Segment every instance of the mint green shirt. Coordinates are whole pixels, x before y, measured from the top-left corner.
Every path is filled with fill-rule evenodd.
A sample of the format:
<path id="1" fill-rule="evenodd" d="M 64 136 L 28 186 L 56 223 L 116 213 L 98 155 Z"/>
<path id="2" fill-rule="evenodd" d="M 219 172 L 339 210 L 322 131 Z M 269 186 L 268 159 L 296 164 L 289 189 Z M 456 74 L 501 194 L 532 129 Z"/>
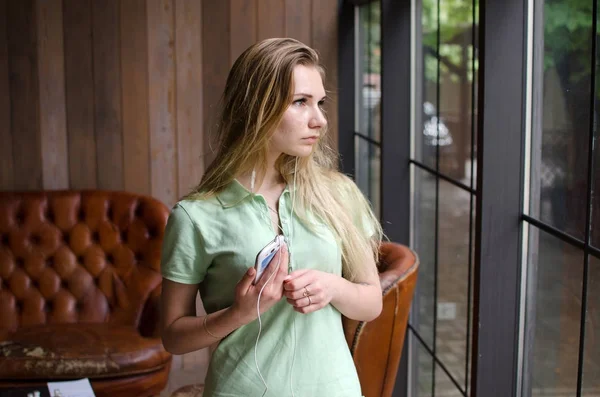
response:
<path id="1" fill-rule="evenodd" d="M 198 284 L 202 300 L 208 314 L 233 305 L 235 287 L 249 267 L 253 266 L 257 254 L 275 235 L 265 198 L 259 194 L 253 194 L 234 179 L 217 197 L 204 200 L 183 200 L 175 205 L 167 223 L 162 252 L 162 271 L 164 278 L 184 284 Z M 268 387 L 265 396 L 281 397 L 290 396 L 299 397 L 361 397 L 361 389 L 356 370 L 343 331 L 341 313 L 331 305 L 310 314 L 298 314 L 284 298 L 261 316 L 262 328 L 257 351 L 258 365 Z M 258 333 L 258 319 L 233 332 L 221 341 L 212 356 L 205 383 L 204 397 L 261 397 L 266 390 L 255 365 L 255 344 Z M 287 237 L 290 254 L 290 271 L 308 268 L 341 275 L 342 271 L 341 251 L 332 233 L 324 224 L 314 221 L 312 229 L 307 227 L 291 212 L 292 200 L 290 189 L 286 188 L 280 197 L 279 210 L 283 233 Z"/>

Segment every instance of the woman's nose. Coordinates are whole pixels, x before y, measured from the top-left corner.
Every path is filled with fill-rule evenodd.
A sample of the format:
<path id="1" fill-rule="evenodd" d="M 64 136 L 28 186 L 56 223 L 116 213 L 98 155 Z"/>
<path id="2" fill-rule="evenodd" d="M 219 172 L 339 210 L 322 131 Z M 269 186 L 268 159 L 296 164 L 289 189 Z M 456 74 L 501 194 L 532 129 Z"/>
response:
<path id="1" fill-rule="evenodd" d="M 327 120 L 323 112 L 320 108 L 316 108 L 312 116 L 310 121 L 309 122 L 309 127 L 312 128 L 319 129 L 325 127 L 327 124 Z"/>

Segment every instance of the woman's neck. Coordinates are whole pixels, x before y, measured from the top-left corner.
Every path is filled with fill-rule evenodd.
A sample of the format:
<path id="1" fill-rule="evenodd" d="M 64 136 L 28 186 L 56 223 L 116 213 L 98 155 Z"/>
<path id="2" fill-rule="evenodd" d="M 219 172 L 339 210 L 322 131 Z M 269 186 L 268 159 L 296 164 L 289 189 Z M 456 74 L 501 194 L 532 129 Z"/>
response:
<path id="1" fill-rule="evenodd" d="M 260 181 L 258 173 L 255 177 L 254 186 L 252 186 L 252 172 L 241 174 L 243 175 L 238 175 L 236 179 L 249 190 L 253 191 L 253 193 L 264 192 L 270 192 L 274 190 L 283 190 L 285 183 L 285 181 L 279 171 L 273 167 L 267 169 L 264 177 Z"/>
<path id="2" fill-rule="evenodd" d="M 252 187 L 252 172 L 238 176 L 238 182 L 239 181 L 250 190 L 256 193 L 260 191 L 270 192 L 274 190 L 282 190 L 285 184 L 285 180 L 275 165 L 277 160 L 281 154 L 272 153 L 267 159 L 267 163 L 268 163 L 265 174 L 260 181 L 257 174 L 253 190 Z"/>

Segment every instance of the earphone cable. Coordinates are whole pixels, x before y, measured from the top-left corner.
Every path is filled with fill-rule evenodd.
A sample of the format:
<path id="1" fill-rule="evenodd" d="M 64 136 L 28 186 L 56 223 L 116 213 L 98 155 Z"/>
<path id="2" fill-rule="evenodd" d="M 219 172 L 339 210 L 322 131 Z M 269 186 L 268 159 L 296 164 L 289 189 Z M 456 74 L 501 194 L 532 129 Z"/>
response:
<path id="1" fill-rule="evenodd" d="M 293 387 L 293 370 L 295 361 L 296 345 L 297 344 L 296 337 L 296 330 L 295 325 L 296 313 L 293 311 L 292 316 L 293 346 L 293 350 L 292 359 L 290 367 L 290 389 L 292 397 L 295 397 Z M 293 219 L 295 211 L 296 185 L 296 179 L 297 171 L 298 159 L 296 156 L 295 163 L 293 180 L 292 195 L 292 204 L 290 220 L 290 241 L 294 236 L 294 224 Z"/>
<path id="2" fill-rule="evenodd" d="M 258 345 L 260 337 L 262 330 L 262 322 L 260 312 L 260 299 L 265 287 L 266 287 L 271 280 L 274 275 L 278 272 L 280 264 L 281 257 L 279 253 L 277 267 L 272 273 L 261 289 L 258 296 L 257 303 L 257 312 L 258 318 L 259 328 L 255 345 L 254 353 L 255 363 L 259 376 L 265 387 L 265 390 L 262 396 L 264 397 L 268 390 L 268 386 L 261 372 L 259 367 L 257 355 Z"/>

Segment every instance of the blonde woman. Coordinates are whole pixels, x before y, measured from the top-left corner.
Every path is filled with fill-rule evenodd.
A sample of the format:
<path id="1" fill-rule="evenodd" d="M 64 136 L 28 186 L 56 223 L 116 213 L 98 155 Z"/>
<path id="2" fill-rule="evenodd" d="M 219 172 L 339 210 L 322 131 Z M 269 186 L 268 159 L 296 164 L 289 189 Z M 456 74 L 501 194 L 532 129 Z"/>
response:
<path id="1" fill-rule="evenodd" d="M 337 158 L 324 141 L 327 123 L 323 108 L 326 97 L 323 82 L 324 74 L 314 50 L 293 39 L 269 39 L 251 46 L 236 61 L 227 78 L 217 130 L 219 139 L 218 153 L 196 189 L 173 207 L 167 226 L 163 246 L 162 338 L 165 348 L 175 354 L 187 353 L 218 343 L 212 355 L 205 383 L 205 397 L 228 396 L 360 397 L 361 392 L 359 381 L 343 332 L 341 316 L 367 321 L 377 318 L 383 305 L 376 265 L 381 228 L 368 203 L 353 182 L 336 170 Z M 282 234 L 286 242 L 256 284 L 254 264 L 258 252 L 278 234 Z M 196 317 L 195 298 L 199 289 L 208 316 Z"/>

